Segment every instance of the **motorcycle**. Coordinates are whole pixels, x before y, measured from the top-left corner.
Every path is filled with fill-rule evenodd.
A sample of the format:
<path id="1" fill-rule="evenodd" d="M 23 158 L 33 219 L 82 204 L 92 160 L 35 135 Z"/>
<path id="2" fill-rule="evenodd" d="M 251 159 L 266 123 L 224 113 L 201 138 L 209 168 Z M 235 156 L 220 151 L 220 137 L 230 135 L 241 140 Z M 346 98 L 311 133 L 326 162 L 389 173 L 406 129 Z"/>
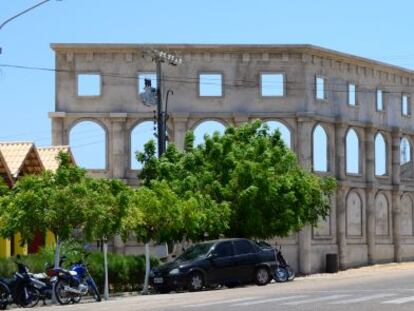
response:
<path id="1" fill-rule="evenodd" d="M 295 274 L 293 270 L 288 264 L 284 257 L 283 258 L 282 250 L 281 252 L 282 247 L 275 244 L 275 253 L 277 264 L 276 268 L 273 274 L 274 278 L 276 282 L 282 282 L 291 281 L 295 278 Z"/>
<path id="2" fill-rule="evenodd" d="M 18 271 L 14 273 L 12 279 L 0 278 L 0 309 L 5 310 L 9 304 L 14 303 L 20 307 L 29 308 L 35 307 L 38 303 L 41 297 L 40 287 L 42 289 L 45 285 L 44 283 L 37 280 L 30 274 L 27 266 L 20 262 L 16 261 L 16 264 L 18 268 Z M 20 261 L 20 255 L 16 258 Z"/>
<path id="3" fill-rule="evenodd" d="M 65 305 L 71 302 L 75 303 L 79 303 L 82 297 L 89 293 L 90 293 L 97 302 L 101 301 L 101 297 L 95 282 L 89 272 L 86 264 L 80 261 L 71 266 L 70 270 L 66 270 L 61 268 L 54 269 L 48 274 L 55 276 L 57 279 L 54 288 L 56 299 L 61 305 Z"/>

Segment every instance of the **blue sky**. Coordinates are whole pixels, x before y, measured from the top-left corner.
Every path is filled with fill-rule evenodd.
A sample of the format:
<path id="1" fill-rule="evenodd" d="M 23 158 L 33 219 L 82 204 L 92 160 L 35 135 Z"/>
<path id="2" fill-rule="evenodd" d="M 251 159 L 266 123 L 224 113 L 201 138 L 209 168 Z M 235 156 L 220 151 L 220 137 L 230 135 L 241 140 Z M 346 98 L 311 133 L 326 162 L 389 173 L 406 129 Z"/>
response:
<path id="1" fill-rule="evenodd" d="M 292 0 L 288 1 L 268 0 L 249 1 L 245 0 L 173 1 L 99 0 L 64 0 L 59 2 L 53 0 L 12 22 L 0 31 L 0 46 L 4 49 L 0 59 L 0 64 L 12 64 L 54 68 L 54 56 L 48 45 L 52 42 L 165 43 L 255 43 L 259 44 L 308 43 L 383 61 L 414 69 L 414 40 L 412 40 L 414 1 L 405 0 L 387 1 L 383 0 L 349 1 L 330 0 Z M 34 140 L 39 146 L 50 144 L 50 121 L 46 114 L 54 109 L 54 73 L 0 68 L 0 105 L 1 109 L 0 140 Z M 2 21 L 36 2 L 35 0 L 1 0 L 0 5 L 0 20 Z M 78 149 L 90 154 L 94 146 L 85 146 L 80 140 Z"/>

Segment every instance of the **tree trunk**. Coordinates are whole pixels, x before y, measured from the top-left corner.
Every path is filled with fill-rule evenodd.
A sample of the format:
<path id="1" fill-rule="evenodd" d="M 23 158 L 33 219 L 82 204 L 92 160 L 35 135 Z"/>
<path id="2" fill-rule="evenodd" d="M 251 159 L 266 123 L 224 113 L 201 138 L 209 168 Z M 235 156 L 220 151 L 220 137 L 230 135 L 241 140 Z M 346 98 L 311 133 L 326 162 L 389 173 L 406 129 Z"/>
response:
<path id="1" fill-rule="evenodd" d="M 57 236 L 55 234 L 56 244 L 54 260 L 54 268 L 57 269 L 59 268 L 60 264 L 60 256 L 61 242 Z M 56 283 L 54 281 L 52 284 L 52 303 L 56 305 L 57 301 L 55 293 L 55 287 Z"/>
<path id="2" fill-rule="evenodd" d="M 106 239 L 104 240 L 103 241 L 103 245 L 104 263 L 105 283 L 104 286 L 104 299 L 107 300 L 109 299 L 109 287 L 108 268 L 108 257 L 107 259 L 108 251 L 108 244 Z"/>
<path id="3" fill-rule="evenodd" d="M 146 268 L 145 273 L 144 286 L 142 292 L 140 292 L 144 295 L 147 295 L 148 293 L 148 288 L 150 269 L 150 256 L 149 243 L 148 241 L 145 245 L 145 254 Z"/>

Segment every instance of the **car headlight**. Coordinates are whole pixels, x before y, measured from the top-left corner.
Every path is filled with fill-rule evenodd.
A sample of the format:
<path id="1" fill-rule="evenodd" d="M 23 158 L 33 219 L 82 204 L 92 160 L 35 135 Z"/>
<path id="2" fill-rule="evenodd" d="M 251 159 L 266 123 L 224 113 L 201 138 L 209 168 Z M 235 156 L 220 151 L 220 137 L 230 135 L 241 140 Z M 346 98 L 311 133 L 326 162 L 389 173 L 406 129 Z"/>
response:
<path id="1" fill-rule="evenodd" d="M 176 269 L 172 269 L 169 273 L 169 275 L 178 275 L 180 272 L 178 268 L 174 268 Z"/>

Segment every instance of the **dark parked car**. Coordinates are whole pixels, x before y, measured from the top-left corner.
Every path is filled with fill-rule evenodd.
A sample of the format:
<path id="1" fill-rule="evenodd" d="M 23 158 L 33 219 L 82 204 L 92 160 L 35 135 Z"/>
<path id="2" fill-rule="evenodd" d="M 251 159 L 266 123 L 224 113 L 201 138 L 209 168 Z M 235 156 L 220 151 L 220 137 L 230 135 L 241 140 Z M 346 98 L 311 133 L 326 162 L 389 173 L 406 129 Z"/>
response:
<path id="1" fill-rule="evenodd" d="M 261 248 L 258 244 L 250 240 L 244 239 L 227 239 L 205 242 L 193 245 L 187 249 L 184 253 L 173 261 L 156 268 L 151 271 L 151 284 L 158 292 L 167 292 L 178 289 L 187 289 L 191 291 L 195 291 L 200 290 L 204 287 L 213 287 L 219 285 L 234 286 L 238 284 L 256 283 L 258 285 L 265 285 L 271 281 L 272 277 L 272 271 L 276 264 L 274 250 Z"/>

